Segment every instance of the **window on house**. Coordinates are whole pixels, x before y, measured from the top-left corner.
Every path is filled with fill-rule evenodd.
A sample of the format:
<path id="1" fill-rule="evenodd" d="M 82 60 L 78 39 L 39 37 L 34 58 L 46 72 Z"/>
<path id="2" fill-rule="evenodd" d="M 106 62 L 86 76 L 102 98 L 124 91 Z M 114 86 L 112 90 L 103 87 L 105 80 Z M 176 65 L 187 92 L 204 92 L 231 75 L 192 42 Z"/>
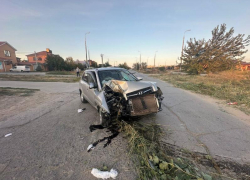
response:
<path id="1" fill-rule="evenodd" d="M 33 57 L 33 60 L 36 61 L 36 57 Z"/>
<path id="2" fill-rule="evenodd" d="M 10 51 L 6 50 L 4 50 L 4 53 L 6 57 L 10 57 L 11 55 L 10 56 Z"/>
<path id="3" fill-rule="evenodd" d="M 39 59 L 37 60 L 42 61 L 42 58 L 40 57 L 37 58 Z"/>

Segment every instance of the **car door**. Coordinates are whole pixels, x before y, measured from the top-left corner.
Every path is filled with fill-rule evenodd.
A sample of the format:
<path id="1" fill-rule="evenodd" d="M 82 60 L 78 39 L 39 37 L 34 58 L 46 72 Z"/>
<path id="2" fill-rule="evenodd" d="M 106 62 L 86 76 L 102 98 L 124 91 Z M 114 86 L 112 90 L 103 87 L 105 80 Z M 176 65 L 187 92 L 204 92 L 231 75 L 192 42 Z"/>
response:
<path id="1" fill-rule="evenodd" d="M 88 86 L 91 82 L 92 83 L 94 84 L 94 88 L 90 89 L 89 86 L 87 88 L 88 99 L 89 103 L 90 103 L 95 107 L 96 107 L 96 103 L 95 101 L 99 92 L 97 87 L 97 83 L 96 78 L 94 72 L 88 72 L 87 74 L 88 84 Z"/>
<path id="2" fill-rule="evenodd" d="M 80 81 L 80 85 L 82 93 L 83 93 L 84 97 L 87 101 L 89 101 L 88 96 L 88 95 L 87 92 L 88 94 L 87 88 L 89 88 L 88 80 L 87 75 L 87 74 L 88 73 L 84 72 Z"/>

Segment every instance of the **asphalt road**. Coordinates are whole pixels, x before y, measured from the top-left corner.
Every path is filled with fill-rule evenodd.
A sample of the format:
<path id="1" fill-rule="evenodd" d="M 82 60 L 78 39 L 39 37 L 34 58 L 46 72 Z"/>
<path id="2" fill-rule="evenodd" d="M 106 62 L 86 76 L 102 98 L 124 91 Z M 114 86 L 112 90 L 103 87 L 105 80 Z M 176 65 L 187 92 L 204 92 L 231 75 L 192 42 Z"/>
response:
<path id="1" fill-rule="evenodd" d="M 156 116 L 156 121 L 168 130 L 168 137 L 163 140 L 168 143 L 173 144 L 191 151 L 211 154 L 214 158 L 218 156 L 231 159 L 240 163 L 250 163 L 250 116 L 246 115 L 239 110 L 226 106 L 225 102 L 211 98 L 207 96 L 197 94 L 174 87 L 170 84 L 154 78 L 149 77 L 146 75 L 137 73 L 136 76 L 143 77 L 143 80 L 156 82 L 163 92 L 164 96 L 163 105 L 163 111 L 158 113 Z"/>
<path id="2" fill-rule="evenodd" d="M 78 83 L 54 83 L 53 88 L 51 83 L 40 83 L 20 82 L 20 85 L 16 82 L 12 82 L 13 87 L 19 86 L 27 88 L 41 88 L 41 91 L 46 92 L 51 94 L 51 99 L 44 103 L 8 118 L 0 121 L 0 179 L 6 180 L 15 179 L 41 179 L 48 180 L 52 179 L 93 180 L 97 179 L 90 173 L 93 168 L 102 168 L 105 164 L 109 169 L 114 168 L 119 172 L 117 179 L 122 180 L 131 179 L 135 179 L 135 169 L 127 153 L 128 152 L 126 142 L 121 135 L 112 140 L 111 144 L 103 149 L 104 142 L 98 144 L 96 148 L 88 153 L 87 148 L 89 145 L 98 140 L 111 135 L 107 130 L 97 130 L 91 133 L 89 130 L 90 125 L 99 123 L 99 116 L 96 110 L 89 104 L 85 104 L 81 103 L 78 91 Z M 77 109 L 86 108 L 82 113 L 78 113 Z M 4 136 L 12 132 L 11 136 L 6 137 Z M 1 80 L 0 86 L 5 82 Z M 58 94 L 55 94 L 56 89 Z"/>
<path id="3" fill-rule="evenodd" d="M 105 136 L 110 135 L 104 130 L 98 130 L 90 134 L 88 127 L 92 124 L 98 124 L 98 115 L 94 108 L 87 104 L 82 104 L 79 99 L 77 83 L 47 83 L 29 82 L 1 81 L 0 86 L 31 88 L 40 88 L 41 91 L 53 94 L 60 93 L 60 96 L 36 107 L 11 117 L 6 120 L 0 122 L 0 179 L 89 179 L 87 180 L 95 179 L 90 173 L 92 168 L 100 168 L 104 164 L 110 168 L 114 168 L 118 170 L 119 174 L 117 179 L 134 179 L 135 175 L 133 170 L 134 168 L 129 160 L 126 143 L 121 135 L 114 139 L 110 146 L 103 149 L 103 143 L 98 145 L 91 153 L 85 152 L 88 145 Z M 166 142 L 189 150 L 198 152 L 209 153 L 213 156 L 227 157 L 242 163 L 250 163 L 250 117 L 239 111 L 229 107 L 224 106 L 221 101 L 218 101 L 206 96 L 199 95 L 177 88 L 160 80 L 155 79 L 142 74 L 135 74 L 144 78 L 144 80 L 156 81 L 163 92 L 165 97 L 163 101 L 163 110 L 156 115 L 156 121 L 165 128 L 168 136 L 164 138 Z M 85 107 L 88 108 L 83 112 L 78 114 L 76 109 Z M 9 133 L 13 134 L 8 137 L 3 136 Z"/>

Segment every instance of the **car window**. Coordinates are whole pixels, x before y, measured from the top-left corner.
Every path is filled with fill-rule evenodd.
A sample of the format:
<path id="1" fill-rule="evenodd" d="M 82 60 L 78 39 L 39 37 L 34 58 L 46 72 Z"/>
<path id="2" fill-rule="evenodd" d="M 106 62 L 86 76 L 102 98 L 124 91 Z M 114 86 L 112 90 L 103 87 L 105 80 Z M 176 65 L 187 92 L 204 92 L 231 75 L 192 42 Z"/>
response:
<path id="1" fill-rule="evenodd" d="M 82 76 L 82 80 L 86 82 L 88 82 L 87 77 L 85 71 Z"/>
<path id="2" fill-rule="evenodd" d="M 90 73 L 87 73 L 88 83 L 88 84 L 93 83 L 95 84 L 95 82 Z"/>

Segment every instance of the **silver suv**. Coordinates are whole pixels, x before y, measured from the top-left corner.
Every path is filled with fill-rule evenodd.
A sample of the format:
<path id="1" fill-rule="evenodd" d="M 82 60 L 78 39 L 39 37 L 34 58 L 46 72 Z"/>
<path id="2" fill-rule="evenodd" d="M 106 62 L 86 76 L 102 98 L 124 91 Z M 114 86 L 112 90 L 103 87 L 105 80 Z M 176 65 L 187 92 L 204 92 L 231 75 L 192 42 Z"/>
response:
<path id="1" fill-rule="evenodd" d="M 79 83 L 80 98 L 83 103 L 89 102 L 92 106 L 96 108 L 99 113 L 100 117 L 100 123 L 103 125 L 108 125 L 113 117 L 122 116 L 141 116 L 153 113 L 156 113 L 161 110 L 161 102 L 163 98 L 162 93 L 159 87 L 157 87 L 156 82 L 142 81 L 142 78 L 138 77 L 135 77 L 132 73 L 125 69 L 121 68 L 99 68 L 95 69 L 91 69 L 85 70 L 83 74 Z"/>

